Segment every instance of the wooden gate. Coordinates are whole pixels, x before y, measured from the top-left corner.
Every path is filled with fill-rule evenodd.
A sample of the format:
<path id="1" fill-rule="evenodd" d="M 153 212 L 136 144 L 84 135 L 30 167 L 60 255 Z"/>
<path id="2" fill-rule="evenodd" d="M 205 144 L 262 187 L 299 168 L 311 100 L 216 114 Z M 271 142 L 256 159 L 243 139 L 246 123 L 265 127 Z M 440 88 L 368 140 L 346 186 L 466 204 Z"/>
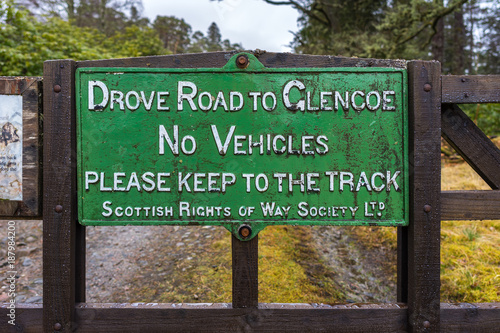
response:
<path id="1" fill-rule="evenodd" d="M 347 304 L 343 305 L 263 304 L 258 302 L 258 237 L 244 243 L 232 235 L 233 296 L 230 304 L 97 304 L 85 302 L 85 228 L 77 223 L 76 183 L 75 68 L 95 67 L 189 68 L 224 66 L 232 53 L 214 53 L 75 62 L 71 60 L 49 61 L 44 64 L 43 91 L 43 242 L 43 272 L 44 278 L 43 305 L 17 305 L 17 327 L 9 327 L 3 319 L 0 323 L 1 331 L 61 331 L 96 332 L 269 331 L 402 332 L 494 332 L 500 327 L 500 303 L 478 304 L 440 304 L 440 220 L 500 219 L 500 151 L 459 108 L 456 104 L 500 102 L 500 76 L 442 76 L 439 61 L 399 61 L 269 53 L 255 54 L 266 67 L 407 67 L 409 82 L 410 227 L 398 227 L 398 304 Z M 491 187 L 491 191 L 441 191 L 440 139 L 442 135 Z M 0 312 L 1 317 L 5 318 L 7 311 L 5 305 Z"/>

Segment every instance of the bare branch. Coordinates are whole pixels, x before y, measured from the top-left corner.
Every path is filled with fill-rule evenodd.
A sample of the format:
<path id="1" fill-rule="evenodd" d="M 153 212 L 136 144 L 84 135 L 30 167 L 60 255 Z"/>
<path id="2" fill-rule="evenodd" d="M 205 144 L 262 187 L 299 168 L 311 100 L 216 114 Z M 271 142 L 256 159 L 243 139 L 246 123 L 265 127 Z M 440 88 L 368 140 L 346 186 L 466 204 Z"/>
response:
<path id="1" fill-rule="evenodd" d="M 268 0 L 264 0 L 266 3 L 274 5 L 288 5 L 293 7 L 309 17 L 318 21 L 323 24 L 328 25 L 330 24 L 330 21 L 324 11 L 321 11 L 324 16 L 325 17 L 321 17 L 321 16 L 316 14 L 315 11 L 309 9 L 305 6 L 301 4 L 297 1 L 289 0 L 291 1 L 280 1 Z"/>
<path id="2" fill-rule="evenodd" d="M 429 21 L 425 23 L 418 29 L 413 33 L 405 38 L 401 41 L 397 42 L 396 45 L 400 45 L 405 43 L 419 35 L 420 33 L 428 27 L 431 26 L 433 30 L 433 32 L 424 46 L 430 45 L 429 44 L 436 33 L 437 32 L 436 27 L 438 20 L 453 12 L 457 8 L 467 2 L 467 0 L 460 0 L 453 5 L 448 7 L 445 7 L 438 15 L 434 17 Z"/>

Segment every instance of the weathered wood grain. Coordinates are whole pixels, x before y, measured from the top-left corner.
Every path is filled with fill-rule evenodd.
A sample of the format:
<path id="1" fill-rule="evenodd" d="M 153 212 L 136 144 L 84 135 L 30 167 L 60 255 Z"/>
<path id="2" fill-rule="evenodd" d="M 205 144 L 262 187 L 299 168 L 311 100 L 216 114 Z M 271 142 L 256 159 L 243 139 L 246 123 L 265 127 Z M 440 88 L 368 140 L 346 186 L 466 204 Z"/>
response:
<path id="1" fill-rule="evenodd" d="M 500 150 L 491 141 L 474 123 L 457 105 L 451 104 L 443 104 L 442 115 L 442 136 L 464 159 L 483 179 L 492 189 L 500 189 Z"/>
<path id="2" fill-rule="evenodd" d="M 41 153 L 42 149 L 41 145 L 40 124 L 41 99 L 40 95 L 41 89 L 41 78 L 37 77 L 0 77 L 0 94 L 9 95 L 21 95 L 23 100 L 23 160 L 22 181 L 23 201 L 14 201 L 0 200 L 0 216 L 7 218 L 20 218 L 24 219 L 33 218 L 39 218 L 41 214 Z"/>
<path id="3" fill-rule="evenodd" d="M 408 302 L 408 227 L 397 227 L 397 302 L 406 303 Z"/>
<path id="4" fill-rule="evenodd" d="M 258 304 L 258 235 L 248 241 L 240 241 L 232 234 L 232 304 L 233 308 L 257 308 Z"/>
<path id="5" fill-rule="evenodd" d="M 441 90 L 440 64 L 436 62 L 413 61 L 409 63 L 410 147 L 411 164 L 410 177 L 410 227 L 399 228 L 398 237 L 399 256 L 398 261 L 398 300 L 407 301 L 408 305 L 358 305 L 319 306 L 288 304 L 258 304 L 258 238 L 244 243 L 233 237 L 233 303 L 204 305 L 182 304 L 74 304 L 79 300 L 84 300 L 84 282 L 85 276 L 84 257 L 85 249 L 82 228 L 76 225 L 76 201 L 74 140 L 74 101 L 73 86 L 66 88 L 75 72 L 67 69 L 76 63 L 69 61 L 46 62 L 46 69 L 45 92 L 52 95 L 45 100 L 50 107 L 50 119 L 46 125 L 50 145 L 61 145 L 48 150 L 44 155 L 55 167 L 43 177 L 47 182 L 44 198 L 52 197 L 44 206 L 44 241 L 50 242 L 44 250 L 44 297 L 44 331 L 51 331 L 56 323 L 60 323 L 63 331 L 75 330 L 81 332 L 166 331 L 323 331 L 352 332 L 445 331 L 450 327 L 465 331 L 498 327 L 498 310 L 480 305 L 471 310 L 446 306 L 440 310 L 439 296 L 440 282 L 440 225 L 441 203 L 440 180 Z M 205 54 L 179 55 L 77 62 L 77 67 L 133 67 L 174 68 L 217 67 L 224 66 L 234 52 L 219 52 Z M 396 61 L 256 52 L 260 61 L 267 67 L 406 67 L 406 61 Z M 36 318 L 42 309 L 30 309 L 25 314 L 30 318 Z M 65 87 L 58 95 L 50 91 L 55 83 Z M 63 206 L 63 213 L 55 213 L 54 208 L 58 203 Z"/>
<path id="6" fill-rule="evenodd" d="M 449 103 L 461 104 L 468 103 L 500 103 L 500 75 L 473 75 L 469 76 L 463 75 L 442 75 L 442 103 Z"/>
<path id="7" fill-rule="evenodd" d="M 42 304 L 33 304 L 19 303 L 15 304 L 15 325 L 11 325 L 8 321 L 12 319 L 8 315 L 10 313 L 9 303 L 0 303 L 0 319 L 0 332 L 5 333 L 10 333 L 8 332 L 16 333 L 20 332 L 27 333 L 38 333 L 43 332 L 43 309 Z"/>
<path id="8" fill-rule="evenodd" d="M 500 303 L 461 303 L 457 304 L 441 304 L 441 332 L 445 333 L 450 332 L 460 332 L 497 333 L 500 329 Z"/>
<path id="9" fill-rule="evenodd" d="M 229 52 L 221 52 L 190 54 L 157 56 L 103 60 L 83 61 L 78 62 L 78 67 L 133 67 L 166 68 L 204 68 L 221 67 L 225 65 L 229 59 L 240 51 L 231 51 Z M 406 61 L 402 60 L 386 60 L 363 58 L 350 58 L 335 56 L 318 56 L 268 52 L 258 50 L 253 51 L 245 51 L 252 53 L 267 67 L 273 68 L 288 67 L 382 67 L 406 68 Z"/>
<path id="10" fill-rule="evenodd" d="M 44 297 L 43 324 L 44 332 L 53 332 L 55 325 L 60 325 L 62 331 L 70 332 L 74 321 L 74 311 L 76 296 L 76 255 L 77 221 L 76 214 L 77 210 L 76 193 L 76 152 L 74 82 L 75 62 L 70 60 L 44 62 L 44 159 L 43 180 L 44 184 L 43 227 L 43 293 Z"/>
<path id="11" fill-rule="evenodd" d="M 445 191 L 441 192 L 441 208 L 442 206 L 441 216 L 442 220 L 500 220 L 500 190 L 492 190 L 490 191 Z"/>
<path id="12" fill-rule="evenodd" d="M 350 332 L 350 327 L 355 331 L 366 332 L 367 328 L 372 332 L 407 332 L 406 311 L 406 306 L 392 304 L 356 305 L 318 306 L 314 307 L 307 304 L 261 304 L 259 309 L 231 309 L 230 304 L 162 304 L 158 305 L 144 304 L 81 304 L 76 306 L 76 317 L 80 319 L 76 332 L 92 331 L 97 332 L 122 332 L 126 326 L 129 331 L 168 331 L 168 327 L 177 327 L 179 332 L 192 331 L 213 331 L 223 327 L 234 327 L 236 331 L 250 329 L 255 332 L 264 331 L 317 331 L 333 330 Z M 440 312 L 441 320 L 440 326 L 441 332 L 496 332 L 500 324 L 500 303 L 466 303 L 452 304 L 442 303 Z M 0 332 L 42 332 L 42 304 L 20 304 L 17 308 L 16 326 L 12 327 L 5 321 L 0 321 Z M 0 304 L 0 316 L 5 318 L 8 312 L 7 304 Z M 126 317 L 121 316 L 120 308 L 128 312 Z M 155 313 L 150 317 L 147 309 L 152 309 Z M 158 321 L 152 322 L 154 317 L 158 317 Z M 373 330 L 367 325 L 375 325 Z M 296 322 L 290 318 L 297 318 Z"/>
<path id="13" fill-rule="evenodd" d="M 409 115 L 410 133 L 409 144 L 410 166 L 410 220 L 408 230 L 408 320 L 410 332 L 439 332 L 440 284 L 440 186 L 441 167 L 440 163 L 441 109 L 441 67 L 439 62 L 412 61 L 408 63 L 409 85 Z"/>
<path id="14" fill-rule="evenodd" d="M 360 305 L 335 307 L 325 306 L 314 307 L 307 304 L 294 305 L 290 304 L 261 304 L 258 309 L 240 308 L 241 309 L 221 308 L 222 304 L 196 306 L 192 304 L 175 309 L 170 305 L 159 307 L 145 305 L 140 308 L 128 306 L 122 307 L 111 306 L 107 308 L 91 305 L 76 309 L 79 332 L 118 332 L 126 326 L 129 331 L 154 332 L 298 332 L 312 332 L 316 331 L 333 332 L 404 332 L 406 328 L 406 310 L 404 306 L 392 305 L 369 306 L 365 307 Z"/>
<path id="15" fill-rule="evenodd" d="M 304 304 L 260 304 L 259 309 L 231 309 L 230 304 L 210 304 L 77 304 L 75 310 L 78 321 L 75 332 L 112 332 L 135 331 L 142 332 L 169 331 L 170 326 L 178 332 L 201 331 L 219 331 L 223 328 L 234 328 L 232 331 L 304 332 L 317 331 L 354 332 L 407 332 L 407 309 L 404 305 L 390 304 L 356 304 L 329 306 L 325 305 L 315 306 Z M 490 333 L 497 332 L 500 325 L 500 303 L 464 303 L 452 304 L 442 303 L 440 309 L 440 332 L 473 332 Z M 42 332 L 42 304 L 18 304 L 16 311 L 16 326 L 9 325 L 6 320 L 0 321 L 0 332 Z M 8 313 L 7 304 L 0 304 L 0 317 L 6 318 Z"/>

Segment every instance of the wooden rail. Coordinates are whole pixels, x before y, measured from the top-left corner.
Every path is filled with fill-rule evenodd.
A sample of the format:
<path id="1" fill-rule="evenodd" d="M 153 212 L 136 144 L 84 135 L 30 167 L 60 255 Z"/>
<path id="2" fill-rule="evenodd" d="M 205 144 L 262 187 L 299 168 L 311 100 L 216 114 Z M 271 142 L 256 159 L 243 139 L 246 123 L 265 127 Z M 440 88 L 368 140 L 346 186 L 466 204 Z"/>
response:
<path id="1" fill-rule="evenodd" d="M 17 304 L 16 327 L 9 326 L 6 320 L 0 321 L 0 332 L 51 332 L 113 332 L 136 331 L 152 332 L 175 331 L 275 331 L 298 332 L 304 331 L 373 332 L 496 332 L 500 326 L 500 303 L 478 304 L 440 304 L 440 222 L 444 219 L 466 220 L 479 219 L 500 219 L 500 154 L 498 149 L 455 104 L 464 103 L 500 102 L 500 76 L 441 76 L 439 62 L 413 61 L 409 62 L 385 60 L 264 53 L 258 59 L 267 67 L 407 67 L 409 76 L 409 140 L 411 185 L 410 226 L 398 228 L 398 304 L 351 304 L 329 305 L 293 304 L 258 304 L 258 236 L 247 242 L 232 238 L 233 272 L 233 300 L 227 304 L 95 304 L 85 303 L 85 230 L 76 220 L 75 128 L 74 111 L 75 100 L 73 80 L 75 67 L 131 67 L 176 68 L 222 67 L 231 54 L 218 53 L 75 62 L 70 60 L 46 62 L 44 70 L 44 194 L 43 198 L 44 238 L 44 305 Z M 492 191 L 440 191 L 440 140 L 441 134 L 491 187 Z M 0 306 L 0 317 L 6 318 L 8 303 Z"/>
<path id="2" fill-rule="evenodd" d="M 472 76 L 458 75 L 444 75 L 442 78 L 442 103 L 466 104 L 475 103 L 500 103 L 500 75 L 476 75 Z"/>
<path id="3" fill-rule="evenodd" d="M 441 192 L 442 213 L 442 220 L 500 220 L 500 190 L 493 191 L 483 190 L 481 191 L 445 191 Z"/>
<path id="4" fill-rule="evenodd" d="M 298 332 L 324 331 L 347 332 L 365 332 L 368 326 L 372 332 L 403 332 L 408 330 L 408 308 L 403 304 L 354 304 L 330 306 L 326 305 L 292 304 L 259 304 L 259 309 L 232 309 L 230 304 L 223 303 L 205 304 L 77 304 L 75 308 L 75 316 L 77 320 L 76 332 L 124 332 L 124 327 L 133 332 L 159 332 L 170 331 L 181 332 L 204 331 L 275 331 Z M 440 328 L 442 332 L 469 332 L 494 333 L 500 325 L 500 318 L 498 314 L 500 303 L 478 304 L 456 304 L 440 303 Z M 9 327 L 6 321 L 0 321 L 0 332 L 42 332 L 42 305 L 24 304 L 17 308 L 17 328 Z M 7 313 L 6 304 L 0 307 L 0 316 L 4 317 Z"/>

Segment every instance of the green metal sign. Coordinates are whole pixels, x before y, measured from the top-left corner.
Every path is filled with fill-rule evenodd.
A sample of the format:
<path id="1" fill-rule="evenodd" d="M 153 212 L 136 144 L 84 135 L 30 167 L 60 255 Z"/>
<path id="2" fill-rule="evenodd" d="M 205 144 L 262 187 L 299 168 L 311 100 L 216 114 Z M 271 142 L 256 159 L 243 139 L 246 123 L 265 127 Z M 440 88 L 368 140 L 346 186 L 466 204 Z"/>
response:
<path id="1" fill-rule="evenodd" d="M 408 218 L 407 111 L 407 79 L 405 69 L 383 68 L 266 68 L 251 54 L 240 54 L 231 58 L 224 68 L 178 69 L 122 68 L 83 68 L 77 70 L 78 201 L 79 221 L 85 225 L 169 224 L 182 225 L 223 225 L 235 233 L 243 225 L 251 226 L 251 238 L 267 225 L 285 224 L 298 225 L 367 225 L 398 226 L 407 225 Z"/>

